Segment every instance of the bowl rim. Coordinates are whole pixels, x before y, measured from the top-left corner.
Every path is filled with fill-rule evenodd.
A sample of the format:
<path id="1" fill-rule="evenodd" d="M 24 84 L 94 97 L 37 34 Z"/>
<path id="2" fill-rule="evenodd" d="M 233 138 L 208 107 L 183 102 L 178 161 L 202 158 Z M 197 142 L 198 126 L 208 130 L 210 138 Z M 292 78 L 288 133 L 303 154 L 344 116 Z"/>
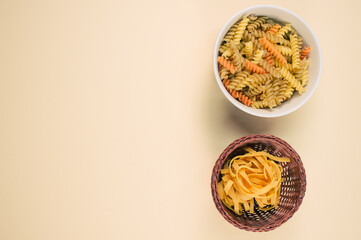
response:
<path id="1" fill-rule="evenodd" d="M 223 93 L 230 102 L 239 109 L 249 114 L 259 117 L 270 118 L 283 116 L 291 113 L 295 111 L 305 104 L 313 94 L 317 87 L 319 83 L 321 77 L 322 69 L 322 62 L 323 64 L 322 54 L 319 42 L 312 28 L 308 25 L 306 21 L 302 19 L 299 15 L 285 8 L 274 5 L 255 5 L 250 7 L 243 9 L 234 14 L 223 26 L 219 32 L 218 36 L 216 40 L 213 55 L 213 66 L 214 72 L 218 85 Z M 319 70 L 316 78 L 315 85 L 312 89 L 308 89 L 309 93 L 299 104 L 289 110 L 276 113 L 274 112 L 263 112 L 265 111 L 254 112 L 250 111 L 249 107 L 242 104 L 232 97 L 225 89 L 219 76 L 218 69 L 218 64 L 217 60 L 219 49 L 217 46 L 219 42 L 222 42 L 223 36 L 223 31 L 230 30 L 225 27 L 229 25 L 233 22 L 245 13 L 245 12 L 261 8 L 270 8 L 280 10 L 292 15 L 305 25 L 310 32 L 315 41 L 316 47 L 318 51 L 319 55 Z"/>
<path id="2" fill-rule="evenodd" d="M 297 211 L 301 205 L 303 201 L 305 194 L 307 185 L 306 172 L 302 161 L 300 157 L 296 151 L 284 140 L 280 138 L 273 135 L 259 134 L 252 135 L 248 135 L 237 139 L 230 143 L 223 151 L 215 163 L 212 171 L 211 180 L 211 192 L 213 201 L 217 209 L 222 216 L 226 220 L 234 226 L 240 229 L 248 231 L 259 232 L 265 232 L 273 230 L 279 227 L 289 220 Z M 293 159 L 297 164 L 300 170 L 300 175 L 299 175 L 301 184 L 300 193 L 297 199 L 295 200 L 297 204 L 289 213 L 284 215 L 284 217 L 275 222 L 271 222 L 267 225 L 258 228 L 245 225 L 238 221 L 237 221 L 225 211 L 225 207 L 221 201 L 218 194 L 217 189 L 218 177 L 216 177 L 220 175 L 220 170 L 230 154 L 236 149 L 243 145 L 251 143 L 262 142 L 260 141 L 264 141 L 268 143 L 272 143 L 274 145 L 280 145 L 289 151 L 289 153 L 293 155 Z"/>

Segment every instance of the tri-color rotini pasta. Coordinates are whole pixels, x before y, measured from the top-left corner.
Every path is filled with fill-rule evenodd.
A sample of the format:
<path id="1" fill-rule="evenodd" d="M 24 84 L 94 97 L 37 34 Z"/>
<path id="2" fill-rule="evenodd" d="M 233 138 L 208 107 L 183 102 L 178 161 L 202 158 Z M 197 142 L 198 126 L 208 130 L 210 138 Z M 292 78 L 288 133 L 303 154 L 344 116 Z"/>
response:
<path id="1" fill-rule="evenodd" d="M 292 26 L 290 23 L 283 24 L 265 16 L 248 15 L 243 17 L 233 25 L 224 37 L 223 42 L 220 47 L 218 60 L 219 64 L 219 73 L 223 84 L 232 97 L 247 106 L 255 108 L 274 108 L 291 98 L 295 93 L 299 94 L 303 94 L 308 83 L 308 77 L 309 55 L 312 47 L 303 44 L 303 39 Z"/>

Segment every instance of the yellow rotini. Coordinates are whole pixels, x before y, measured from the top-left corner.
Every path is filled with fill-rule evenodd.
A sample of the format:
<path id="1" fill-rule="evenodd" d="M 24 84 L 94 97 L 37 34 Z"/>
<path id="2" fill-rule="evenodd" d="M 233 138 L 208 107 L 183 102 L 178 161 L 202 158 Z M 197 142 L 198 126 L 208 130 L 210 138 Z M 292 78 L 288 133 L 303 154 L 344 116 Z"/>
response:
<path id="1" fill-rule="evenodd" d="M 222 69 L 218 72 L 220 73 L 220 77 L 223 81 L 223 79 L 228 79 L 229 77 L 230 72 L 225 68 L 220 68 Z"/>
<path id="2" fill-rule="evenodd" d="M 268 22 L 261 24 L 261 27 L 262 31 L 267 31 L 271 29 L 272 27 L 276 25 L 276 23 L 272 22 L 270 22 L 266 23 Z"/>
<path id="3" fill-rule="evenodd" d="M 232 54 L 232 52 L 230 48 L 226 49 L 222 54 L 222 56 L 226 58 L 227 60 Z"/>
<path id="4" fill-rule="evenodd" d="M 287 99 L 286 93 L 287 91 L 288 86 L 288 82 L 285 80 L 281 80 L 281 82 L 279 86 L 279 93 L 276 98 L 276 103 L 279 105 L 280 104 Z"/>
<path id="5" fill-rule="evenodd" d="M 304 64 L 303 69 L 302 75 L 301 78 L 301 82 L 302 86 L 306 86 L 308 83 L 308 73 L 309 59 L 307 59 Z"/>
<path id="6" fill-rule="evenodd" d="M 263 93 L 265 89 L 265 82 L 268 81 L 272 81 L 273 79 L 273 77 L 269 74 L 263 74 L 261 75 L 257 74 L 254 74 L 249 78 L 254 79 L 254 81 L 251 81 L 248 86 L 248 90 L 247 92 L 250 97 L 255 97 Z"/>
<path id="7" fill-rule="evenodd" d="M 305 90 L 302 86 L 300 82 L 296 80 L 295 76 L 290 73 L 285 67 L 282 67 L 280 73 L 281 71 L 282 76 L 290 83 L 292 87 L 296 89 L 301 95 Z"/>
<path id="8" fill-rule="evenodd" d="M 264 32 L 260 30 L 255 30 L 250 32 L 252 33 L 250 34 L 254 34 L 255 37 L 260 38 L 265 38 L 271 42 L 274 43 L 278 43 L 287 46 L 291 46 L 291 42 L 279 36 L 277 36 L 273 34 Z"/>
<path id="9" fill-rule="evenodd" d="M 302 74 L 301 81 L 301 83 L 303 87 L 307 85 L 308 83 L 308 77 L 309 79 L 308 73 L 308 69 L 305 69 Z"/>
<path id="10" fill-rule="evenodd" d="M 234 36 L 232 40 L 233 42 L 236 46 L 239 45 L 242 38 L 247 25 L 248 25 L 249 20 L 245 15 L 242 20 L 239 24 L 236 31 Z"/>
<path id="11" fill-rule="evenodd" d="M 276 96 L 274 96 L 273 86 L 273 80 L 269 80 L 265 82 L 264 87 L 263 96 L 264 94 L 264 102 L 268 104 L 266 105 L 271 108 L 271 109 L 276 106 L 276 102 L 275 100 Z"/>
<path id="12" fill-rule="evenodd" d="M 232 82 L 228 85 L 228 89 L 231 90 L 235 90 L 233 89 L 239 90 L 235 88 L 242 83 L 242 81 L 250 75 L 250 71 L 248 70 L 246 70 L 238 73 L 236 73 L 235 77 Z"/>
<path id="13" fill-rule="evenodd" d="M 291 35 L 290 37 L 292 53 L 292 64 L 293 68 L 297 68 L 296 69 L 300 68 L 300 47 L 298 39 L 296 35 Z"/>
<path id="14" fill-rule="evenodd" d="M 291 24 L 288 24 L 284 26 L 276 33 L 276 36 L 283 37 L 287 32 L 292 31 L 292 29 Z"/>
<path id="15" fill-rule="evenodd" d="M 229 47 L 227 44 L 224 44 L 220 47 L 219 51 L 220 53 L 224 53 Z"/>
<path id="16" fill-rule="evenodd" d="M 252 86 L 252 88 L 250 87 L 246 93 L 247 93 L 247 95 L 251 97 L 252 100 L 254 98 L 255 99 L 257 95 L 262 94 L 262 93 L 264 90 L 264 86 L 262 85 L 254 85 L 256 86 Z"/>
<path id="17" fill-rule="evenodd" d="M 262 17 L 258 17 L 257 19 L 253 21 L 247 26 L 247 30 L 250 30 L 251 31 L 256 29 L 260 27 L 261 25 L 261 24 L 265 23 L 268 18 L 269 17 L 263 16 Z"/>
<path id="18" fill-rule="evenodd" d="M 252 89 L 256 88 L 260 85 L 264 85 L 266 81 L 271 81 L 273 80 L 273 76 L 270 74 L 259 74 L 255 73 L 247 77 L 251 80 L 250 81 L 248 85 L 249 88 Z M 238 88 L 239 91 L 239 87 L 236 88 L 236 89 Z"/>
<path id="19" fill-rule="evenodd" d="M 258 109 L 261 108 L 267 108 L 268 106 L 266 101 L 262 100 L 263 101 L 254 101 L 251 105 L 251 107 Z"/>
<path id="20" fill-rule="evenodd" d="M 223 41 L 229 42 L 233 40 L 231 39 L 233 39 L 238 27 L 239 22 L 233 25 L 232 26 L 226 35 L 223 39 Z"/>
<path id="21" fill-rule="evenodd" d="M 263 55 L 264 55 L 264 51 L 259 49 L 254 53 L 254 54 L 252 62 L 256 64 L 259 64 L 262 59 Z"/>
<path id="22" fill-rule="evenodd" d="M 279 68 L 284 67 L 291 72 L 295 71 L 294 70 L 294 67 L 293 69 L 292 64 L 288 63 L 287 63 L 283 65 L 277 60 L 275 58 L 274 63 L 275 63 L 275 67 Z"/>
<path id="23" fill-rule="evenodd" d="M 276 78 L 280 78 L 281 77 L 281 73 L 274 67 L 267 62 L 266 60 L 262 59 L 261 59 L 259 63 L 259 65 L 272 75 L 272 76 Z"/>
<path id="24" fill-rule="evenodd" d="M 302 75 L 304 71 L 304 67 L 306 59 L 302 59 L 304 60 L 300 61 L 299 68 L 294 68 L 293 71 L 290 71 L 295 77 L 298 81 L 301 81 Z"/>
<path id="25" fill-rule="evenodd" d="M 287 88 L 284 94 L 285 94 L 286 99 L 292 98 L 291 97 L 293 94 L 295 89 L 294 89 L 292 85 L 288 82 Z"/>
<path id="26" fill-rule="evenodd" d="M 256 37 L 247 31 L 246 30 L 245 34 L 244 38 L 246 38 L 243 40 L 252 42 L 254 49 L 264 49 L 264 48 L 261 43 Z M 243 49 L 245 48 L 241 49 L 241 52 Z"/>
<path id="27" fill-rule="evenodd" d="M 293 27 L 289 23 L 285 25 L 266 16 L 245 15 L 241 19 L 231 26 L 229 31 L 227 32 L 219 49 L 219 57 L 225 59 L 220 62 L 219 75 L 227 90 L 233 97 L 247 106 L 255 108 L 274 108 L 291 98 L 295 93 L 302 94 L 306 91 L 305 87 L 308 83 L 308 77 L 309 57 L 308 53 L 303 55 L 301 60 L 300 48 L 303 47 L 309 52 L 310 47 L 305 45 L 302 38 Z M 225 66 L 221 68 L 221 63 Z"/>
<path id="28" fill-rule="evenodd" d="M 245 46 L 245 54 L 247 58 L 250 58 L 252 56 L 253 50 L 253 43 L 250 41 L 246 43 Z"/>
<path id="29" fill-rule="evenodd" d="M 286 56 L 292 56 L 292 49 L 286 46 L 282 46 L 280 45 L 274 44 L 275 48 L 282 54 Z"/>
<path id="30" fill-rule="evenodd" d="M 245 60 L 233 42 L 230 42 L 229 46 L 232 51 L 233 55 L 232 56 L 232 61 L 236 68 L 237 68 L 236 73 L 241 71 L 243 66 L 244 66 Z"/>

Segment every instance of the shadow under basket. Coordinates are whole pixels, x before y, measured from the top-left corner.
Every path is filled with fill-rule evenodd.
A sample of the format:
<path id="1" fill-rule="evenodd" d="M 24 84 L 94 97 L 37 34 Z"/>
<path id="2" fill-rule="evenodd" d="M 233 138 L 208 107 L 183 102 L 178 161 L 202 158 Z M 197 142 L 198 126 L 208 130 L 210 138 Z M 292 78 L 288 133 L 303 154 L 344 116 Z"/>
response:
<path id="1" fill-rule="evenodd" d="M 280 226 L 293 216 L 301 204 L 306 190 L 306 179 L 305 170 L 299 156 L 291 146 L 281 139 L 271 135 L 249 135 L 236 140 L 227 147 L 220 156 L 214 166 L 211 181 L 212 196 L 215 204 L 221 215 L 229 222 L 236 227 L 244 230 L 256 232 L 263 232 L 272 230 Z M 286 163 L 280 163 L 283 169 L 282 174 L 283 182 L 281 185 L 281 189 L 278 208 L 265 211 L 260 210 L 255 206 L 254 214 L 245 211 L 239 216 L 225 206 L 219 198 L 217 190 L 217 184 L 221 178 L 221 169 L 226 161 L 238 155 L 243 155 L 245 152 L 241 149 L 247 146 L 257 151 L 261 151 L 265 150 L 272 155 L 280 157 L 286 157 L 290 158 L 290 162 Z"/>

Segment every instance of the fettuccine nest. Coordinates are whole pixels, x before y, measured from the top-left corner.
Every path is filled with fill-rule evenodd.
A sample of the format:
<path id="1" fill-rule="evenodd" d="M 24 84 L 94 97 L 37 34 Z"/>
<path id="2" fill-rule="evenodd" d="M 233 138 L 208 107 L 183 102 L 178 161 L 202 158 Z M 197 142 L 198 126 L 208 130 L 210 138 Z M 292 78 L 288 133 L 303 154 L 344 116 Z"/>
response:
<path id="1" fill-rule="evenodd" d="M 282 166 L 277 162 L 289 162 L 290 158 L 282 158 L 274 156 L 264 151 L 258 152 L 248 147 L 242 148 L 249 153 L 235 157 L 226 163 L 221 170 L 222 180 L 218 183 L 217 188 L 220 199 L 226 206 L 238 215 L 242 215 L 242 209 L 251 213 L 253 213 L 255 208 L 255 200 L 259 209 L 265 211 L 278 207 L 282 178 Z"/>

